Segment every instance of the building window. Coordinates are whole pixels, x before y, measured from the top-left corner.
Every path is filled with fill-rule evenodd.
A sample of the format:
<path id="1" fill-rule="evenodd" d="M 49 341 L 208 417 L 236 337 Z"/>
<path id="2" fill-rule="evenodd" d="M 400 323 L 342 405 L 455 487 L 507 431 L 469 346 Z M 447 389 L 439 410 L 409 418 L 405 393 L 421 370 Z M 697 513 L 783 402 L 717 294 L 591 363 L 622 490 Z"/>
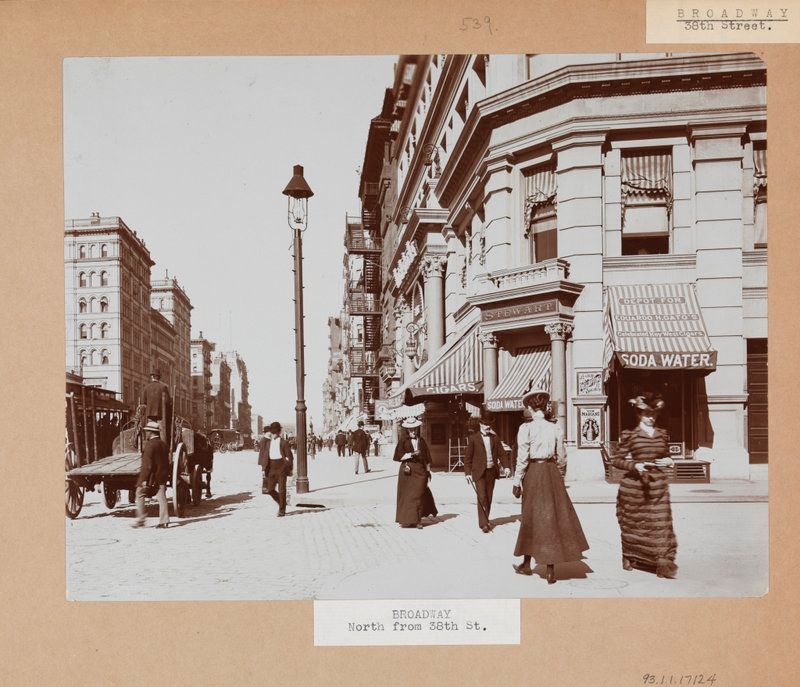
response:
<path id="1" fill-rule="evenodd" d="M 754 157 L 754 248 L 767 248 L 767 152 L 765 143 L 759 142 L 754 145 L 753 153 Z"/>
<path id="2" fill-rule="evenodd" d="M 86 313 L 87 311 L 87 303 L 85 299 L 80 299 L 79 304 L 79 312 L 82 313 Z"/>
<path id="3" fill-rule="evenodd" d="M 100 299 L 100 312 L 108 312 L 109 305 L 108 300 L 105 296 Z"/>
<path id="4" fill-rule="evenodd" d="M 79 246 L 79 258 L 86 258 L 87 256 L 86 250 L 86 246 L 82 244 L 82 245 Z"/>
<path id="5" fill-rule="evenodd" d="M 82 287 L 86 287 L 87 285 L 87 278 L 86 273 L 82 272 L 79 275 L 79 286 Z"/>
<path id="6" fill-rule="evenodd" d="M 108 274 L 106 271 L 102 271 L 100 277 L 100 285 L 103 286 L 108 286 Z"/>
<path id="7" fill-rule="evenodd" d="M 100 338 L 104 339 L 108 338 L 109 328 L 109 324 L 107 323 L 102 323 L 102 324 L 100 328 Z"/>
<path id="8" fill-rule="evenodd" d="M 88 363 L 88 359 L 86 350 L 81 350 L 79 359 L 80 365 L 81 368 L 85 367 Z"/>
<path id="9" fill-rule="evenodd" d="M 89 338 L 91 339 L 95 339 L 96 337 L 96 326 L 93 322 L 89 327 Z"/>
<path id="10" fill-rule="evenodd" d="M 109 357 L 109 353 L 106 349 L 101 352 L 101 364 L 104 365 L 108 365 L 110 360 Z"/>
<path id="11" fill-rule="evenodd" d="M 96 350 L 92 350 L 90 356 L 90 365 L 95 366 L 99 364 L 99 360 L 98 351 Z"/>
<path id="12" fill-rule="evenodd" d="M 534 169 L 531 173 L 526 175 L 525 192 L 525 214 L 524 218 L 525 236 L 529 242 L 529 253 L 531 262 L 535 263 L 556 258 L 558 254 L 557 243 L 557 227 L 556 196 L 557 190 L 555 169 L 554 165 L 548 165 Z"/>
<path id="13" fill-rule="evenodd" d="M 89 284 L 93 287 L 95 287 L 99 285 L 99 278 L 97 274 L 98 273 L 92 272 L 89 275 Z"/>
<path id="14" fill-rule="evenodd" d="M 107 244 L 102 244 L 101 247 L 101 257 L 108 257 L 109 253 Z"/>
<path id="15" fill-rule="evenodd" d="M 96 244 L 91 244 L 90 249 L 90 256 L 95 259 L 98 255 L 98 248 Z"/>
<path id="16" fill-rule="evenodd" d="M 96 312 L 97 310 L 97 299 L 93 297 L 89 299 L 89 311 L 92 312 Z"/>
<path id="17" fill-rule="evenodd" d="M 79 329 L 79 338 L 82 339 L 88 339 L 88 332 L 86 324 L 80 324 Z"/>
<path id="18" fill-rule="evenodd" d="M 670 151 L 636 151 L 630 154 L 622 154 L 621 177 L 622 224 L 622 255 L 664 254 L 670 252 L 670 220 L 672 204 L 672 160 Z"/>

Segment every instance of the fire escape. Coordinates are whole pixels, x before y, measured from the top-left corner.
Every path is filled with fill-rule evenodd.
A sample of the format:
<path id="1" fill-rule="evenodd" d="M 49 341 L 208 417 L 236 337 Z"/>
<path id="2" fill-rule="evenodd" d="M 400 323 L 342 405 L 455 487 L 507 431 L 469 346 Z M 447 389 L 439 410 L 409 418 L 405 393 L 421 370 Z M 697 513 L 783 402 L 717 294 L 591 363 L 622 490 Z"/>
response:
<path id="1" fill-rule="evenodd" d="M 363 401 L 359 410 L 374 418 L 374 402 L 379 396 L 378 356 L 381 343 L 381 320 L 382 316 L 381 299 L 381 241 L 377 205 L 378 183 L 365 183 L 364 187 L 361 218 L 347 217 L 345 243 L 346 254 L 345 259 L 348 266 L 346 305 L 346 313 L 350 321 L 351 335 L 348 350 L 350 378 L 362 378 Z"/>

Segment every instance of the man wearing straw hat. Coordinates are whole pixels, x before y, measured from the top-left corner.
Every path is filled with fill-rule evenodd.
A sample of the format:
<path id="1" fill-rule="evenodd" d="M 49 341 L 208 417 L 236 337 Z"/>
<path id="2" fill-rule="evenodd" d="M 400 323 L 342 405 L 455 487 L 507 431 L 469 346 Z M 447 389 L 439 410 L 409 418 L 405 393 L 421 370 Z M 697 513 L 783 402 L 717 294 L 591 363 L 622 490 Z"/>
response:
<path id="1" fill-rule="evenodd" d="M 145 441 L 142 453 L 140 473 L 136 490 L 136 520 L 133 527 L 143 527 L 146 521 L 145 496 L 151 484 L 157 485 L 156 497 L 159 505 L 159 523 L 156 528 L 167 528 L 169 524 L 168 505 L 166 495 L 166 485 L 169 473 L 169 451 L 167 445 L 160 437 L 161 428 L 156 420 L 148 420 L 143 429 Z"/>

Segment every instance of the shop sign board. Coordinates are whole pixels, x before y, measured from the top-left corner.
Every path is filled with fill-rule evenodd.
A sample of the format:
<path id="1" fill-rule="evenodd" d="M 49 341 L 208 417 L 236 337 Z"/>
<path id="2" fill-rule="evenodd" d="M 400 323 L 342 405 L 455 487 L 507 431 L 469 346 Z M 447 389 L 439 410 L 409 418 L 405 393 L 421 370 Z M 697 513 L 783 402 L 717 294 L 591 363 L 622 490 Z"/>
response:
<path id="1" fill-rule="evenodd" d="M 481 313 L 481 323 L 494 323 L 522 319 L 530 317 L 535 317 L 551 315 L 558 311 L 558 305 L 559 301 L 555 299 L 550 300 L 509 305 L 500 305 L 482 308 Z"/>

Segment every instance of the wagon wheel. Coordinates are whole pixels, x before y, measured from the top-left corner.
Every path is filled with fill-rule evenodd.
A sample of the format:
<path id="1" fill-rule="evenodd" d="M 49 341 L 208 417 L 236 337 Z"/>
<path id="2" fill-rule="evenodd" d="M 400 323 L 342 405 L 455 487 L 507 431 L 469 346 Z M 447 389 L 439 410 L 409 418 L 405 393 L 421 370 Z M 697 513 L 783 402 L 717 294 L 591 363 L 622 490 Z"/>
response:
<path id="1" fill-rule="evenodd" d="M 190 501 L 189 479 L 187 454 L 184 444 L 180 442 L 173 457 L 172 476 L 172 492 L 173 512 L 176 517 L 183 517 L 185 505 Z"/>
<path id="2" fill-rule="evenodd" d="M 106 505 L 109 509 L 113 509 L 119 499 L 120 494 L 119 490 L 113 489 L 109 487 L 108 483 L 104 481 L 103 484 L 103 490 L 104 500 Z"/>
<path id="3" fill-rule="evenodd" d="M 199 464 L 195 464 L 191 474 L 191 500 L 193 505 L 199 505 L 201 501 L 203 485 L 202 476 L 202 469 Z"/>
<path id="4" fill-rule="evenodd" d="M 85 490 L 68 477 L 65 477 L 65 509 L 67 517 L 74 520 L 78 515 L 82 508 Z M 71 447 L 67 447 L 65 453 L 65 470 L 68 471 L 77 466 L 77 462 L 75 454 Z"/>

